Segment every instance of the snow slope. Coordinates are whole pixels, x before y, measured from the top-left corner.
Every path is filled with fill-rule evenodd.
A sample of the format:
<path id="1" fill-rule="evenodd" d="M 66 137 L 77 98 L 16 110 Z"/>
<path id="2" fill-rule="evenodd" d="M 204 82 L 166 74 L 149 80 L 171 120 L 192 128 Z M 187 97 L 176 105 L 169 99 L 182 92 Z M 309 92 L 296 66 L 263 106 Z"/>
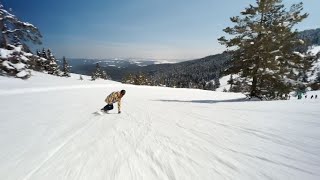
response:
<path id="1" fill-rule="evenodd" d="M 0 77 L 0 179 L 12 180 L 75 179 L 139 179 L 202 179 L 320 179 L 320 122 L 319 99 L 264 102 L 245 102 L 242 94 L 216 92 L 191 89 L 180 89 L 126 85 L 110 81 L 78 81 L 78 74 L 70 78 L 61 78 L 43 74 L 37 74 L 26 81 L 10 78 Z M 122 114 L 116 114 L 116 109 L 110 114 L 98 116 L 93 113 L 104 106 L 104 99 L 111 91 L 126 89 L 127 93 L 123 100 Z"/>

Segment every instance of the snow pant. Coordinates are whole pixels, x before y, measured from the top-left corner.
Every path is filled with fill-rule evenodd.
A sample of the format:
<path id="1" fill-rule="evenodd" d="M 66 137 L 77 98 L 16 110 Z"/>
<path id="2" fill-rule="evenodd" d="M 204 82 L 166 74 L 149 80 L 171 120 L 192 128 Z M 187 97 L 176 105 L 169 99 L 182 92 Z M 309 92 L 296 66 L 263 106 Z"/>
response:
<path id="1" fill-rule="evenodd" d="M 107 104 L 107 105 L 103 107 L 104 112 L 105 111 L 112 110 L 114 108 L 113 105 L 114 104 Z"/>

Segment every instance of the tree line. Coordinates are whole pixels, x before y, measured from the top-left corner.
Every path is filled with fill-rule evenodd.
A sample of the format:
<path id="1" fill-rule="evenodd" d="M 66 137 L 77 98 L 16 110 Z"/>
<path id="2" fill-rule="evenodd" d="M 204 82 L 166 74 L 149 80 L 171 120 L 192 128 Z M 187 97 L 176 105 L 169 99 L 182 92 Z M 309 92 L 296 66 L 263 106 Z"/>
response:
<path id="1" fill-rule="evenodd" d="M 28 46 L 29 43 L 33 44 L 40 45 L 42 36 L 38 28 L 31 24 L 20 20 L 13 14 L 4 8 L 0 1 L 0 3 L 0 48 L 0 73 L 1 75 L 17 77 L 20 78 L 25 79 L 29 78 L 31 74 L 30 70 L 33 70 L 46 73 L 53 75 L 65 77 L 70 77 L 71 67 L 68 63 L 65 57 L 63 57 L 62 62 L 62 67 L 59 67 L 57 60 L 50 49 L 43 48 L 42 51 L 37 50 L 34 55 Z M 95 70 L 92 73 L 91 80 L 95 80 L 99 78 L 106 79 L 111 78 L 100 67 L 98 63 Z M 79 79 L 83 79 L 82 77 Z"/>
<path id="2" fill-rule="evenodd" d="M 302 3 L 294 4 L 287 10 L 281 0 L 257 0 L 255 4 L 249 6 L 240 12 L 239 16 L 230 17 L 230 21 L 235 25 L 222 30 L 229 35 L 227 39 L 224 35 L 217 40 L 222 44 L 226 46 L 227 49 L 224 55 L 228 54 L 231 57 L 224 59 L 220 57 L 210 64 L 204 62 L 200 63 L 206 67 L 199 68 L 191 65 L 192 63 L 186 65 L 181 63 L 173 66 L 169 66 L 164 70 L 158 67 L 156 70 L 150 68 L 143 73 L 129 74 L 124 78 L 124 82 L 139 84 L 162 85 L 172 87 L 180 87 L 208 89 L 215 89 L 219 84 L 218 79 L 224 75 L 230 75 L 229 83 L 230 87 L 229 91 L 247 93 L 251 97 L 257 97 L 261 99 L 286 99 L 291 91 L 304 92 L 308 86 L 314 89 L 319 89 L 319 84 L 320 74 L 312 69 L 315 63 L 319 58 L 320 54 L 312 54 L 306 50 L 312 43 L 316 44 L 319 43 L 319 30 L 307 31 L 300 33 L 293 27 L 308 17 L 308 13 L 302 13 L 303 7 Z M 309 81 L 308 77 L 316 75 L 313 73 L 317 73 L 315 80 Z M 212 84 L 216 86 L 212 88 Z"/>

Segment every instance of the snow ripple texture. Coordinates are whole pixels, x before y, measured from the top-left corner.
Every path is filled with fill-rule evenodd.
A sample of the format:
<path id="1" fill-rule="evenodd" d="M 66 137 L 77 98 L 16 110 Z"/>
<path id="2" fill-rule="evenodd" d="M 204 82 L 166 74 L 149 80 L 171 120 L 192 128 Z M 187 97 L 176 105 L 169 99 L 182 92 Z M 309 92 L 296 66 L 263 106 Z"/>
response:
<path id="1" fill-rule="evenodd" d="M 0 179 L 13 180 L 73 179 L 84 180 L 149 179 L 173 180 L 202 179 L 320 179 L 320 122 L 319 99 L 311 99 L 265 102 L 245 102 L 242 94 L 216 92 L 197 90 L 125 85 L 108 81 L 77 81 L 78 75 L 66 80 L 39 74 L 37 78 L 31 78 L 29 83 L 20 80 L 0 78 Z M 103 100 L 108 93 L 125 88 L 128 94 L 123 98 L 122 114 L 117 114 L 116 110 L 104 115 L 93 114 L 104 105 Z M 319 96 L 320 92 L 312 92 Z"/>

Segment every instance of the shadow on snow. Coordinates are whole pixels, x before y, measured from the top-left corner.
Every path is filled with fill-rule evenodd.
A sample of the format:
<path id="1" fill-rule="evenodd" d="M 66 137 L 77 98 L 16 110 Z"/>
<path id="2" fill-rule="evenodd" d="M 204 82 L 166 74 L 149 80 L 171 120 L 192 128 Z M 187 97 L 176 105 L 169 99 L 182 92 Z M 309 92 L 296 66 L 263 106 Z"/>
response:
<path id="1" fill-rule="evenodd" d="M 216 103 L 233 102 L 246 102 L 249 100 L 245 98 L 236 98 L 238 99 L 234 99 L 220 100 L 164 100 L 166 99 L 154 100 L 155 101 L 170 102 L 175 102 L 190 103 L 207 103 L 211 104 Z"/>

